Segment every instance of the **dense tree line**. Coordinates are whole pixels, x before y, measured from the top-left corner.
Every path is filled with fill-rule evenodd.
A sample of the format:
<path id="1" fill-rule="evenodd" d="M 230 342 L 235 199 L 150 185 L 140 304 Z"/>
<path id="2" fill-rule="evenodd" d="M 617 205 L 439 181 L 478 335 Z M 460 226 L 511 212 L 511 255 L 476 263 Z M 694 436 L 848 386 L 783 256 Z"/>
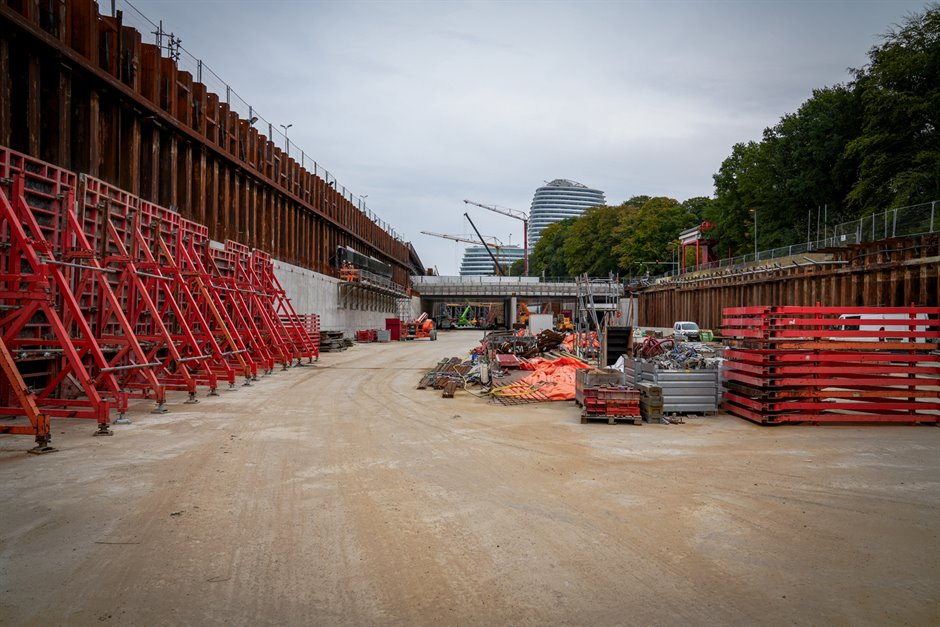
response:
<path id="1" fill-rule="evenodd" d="M 736 143 L 714 176 L 714 197 L 678 201 L 672 198 L 637 196 L 618 206 L 593 207 L 578 219 L 569 219 L 546 228 L 530 257 L 530 274 L 567 278 L 586 272 L 594 276 L 615 272 L 625 276 L 666 271 L 675 257 L 675 239 L 681 230 L 705 220 L 712 221 L 720 255 L 747 253 L 753 248 L 755 212 L 758 222 L 758 248 L 766 249 L 816 238 L 820 215 L 831 225 L 887 209 L 940 200 L 940 5 L 931 4 L 884 35 L 880 44 L 868 51 L 869 64 L 851 71 L 851 82 L 815 90 L 796 112 L 784 115 L 777 124 L 764 130 L 761 142 Z"/>

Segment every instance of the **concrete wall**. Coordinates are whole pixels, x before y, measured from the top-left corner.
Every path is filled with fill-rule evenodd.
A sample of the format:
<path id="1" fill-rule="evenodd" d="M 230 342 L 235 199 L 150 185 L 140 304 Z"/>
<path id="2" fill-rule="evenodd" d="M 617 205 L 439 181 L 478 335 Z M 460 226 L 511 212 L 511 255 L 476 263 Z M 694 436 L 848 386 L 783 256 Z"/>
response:
<path id="1" fill-rule="evenodd" d="M 298 314 L 316 313 L 320 316 L 321 330 L 342 331 L 348 336 L 354 336 L 355 331 L 361 329 L 385 329 L 385 318 L 398 317 L 398 304 L 395 298 L 367 291 L 361 288 L 351 289 L 340 280 L 274 259 L 274 272 Z M 419 314 L 420 302 L 419 298 L 411 298 L 409 317 L 414 318 Z"/>

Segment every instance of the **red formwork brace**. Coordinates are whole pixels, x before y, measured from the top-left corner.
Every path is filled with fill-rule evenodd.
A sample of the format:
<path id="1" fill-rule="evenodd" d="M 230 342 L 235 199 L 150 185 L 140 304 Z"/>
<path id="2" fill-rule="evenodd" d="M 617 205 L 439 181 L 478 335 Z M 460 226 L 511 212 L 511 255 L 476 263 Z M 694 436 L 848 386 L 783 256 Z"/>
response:
<path id="1" fill-rule="evenodd" d="M 125 251 L 110 251 L 101 249 L 107 240 L 105 233 L 113 229 L 106 213 L 113 207 L 117 207 L 116 211 L 125 214 L 135 212 L 136 198 L 114 188 L 107 188 L 111 193 L 111 199 L 92 193 L 93 202 L 83 201 L 85 220 L 81 221 L 71 207 L 64 214 L 66 226 L 64 233 L 63 258 L 74 296 L 108 362 L 103 372 L 112 373 L 119 386 L 129 397 L 154 399 L 157 405 L 155 413 L 165 413 L 165 389 L 157 379 L 154 369 L 162 365 L 160 361 L 152 361 L 141 345 L 137 332 L 127 316 L 138 308 L 140 295 L 133 290 L 133 281 L 137 279 L 136 272 Z M 97 228 L 91 232 L 99 248 L 94 247 L 85 232 L 91 221 Z M 87 186 L 79 185 L 79 193 L 85 198 Z M 127 422 L 123 416 L 118 421 Z"/>
<path id="2" fill-rule="evenodd" d="M 896 308 L 868 307 L 849 308 L 827 307 L 758 307 L 724 309 L 723 334 L 737 345 L 726 353 L 722 371 L 725 385 L 724 406 L 732 413 L 765 424 L 804 422 L 821 423 L 865 422 L 940 423 L 940 355 L 934 354 L 940 339 L 940 308 L 911 307 Z"/>
<path id="3" fill-rule="evenodd" d="M 109 270 L 109 282 L 132 329 L 134 335 L 145 353 L 143 361 L 153 367 L 153 376 L 162 388 L 186 391 L 189 395 L 188 403 L 194 403 L 197 381 L 186 364 L 204 359 L 193 336 L 186 325 L 172 289 L 173 278 L 164 274 L 151 253 L 152 241 L 148 241 L 140 230 L 146 214 L 139 199 L 92 177 L 81 176 L 79 188 L 83 199 L 79 212 L 85 232 L 89 233 L 103 265 Z M 122 389 L 145 389 L 149 381 L 141 381 L 139 374 L 127 369 L 119 379 Z M 156 412 L 162 413 L 166 408 L 160 395 Z"/>
<path id="4" fill-rule="evenodd" d="M 287 314 L 281 316 L 281 320 L 292 336 L 296 337 L 296 341 L 307 346 L 313 359 L 318 359 L 319 353 L 320 334 L 319 317 L 317 314 Z"/>
<path id="5" fill-rule="evenodd" d="M 263 369 L 265 375 L 273 371 L 275 363 L 281 363 L 285 370 L 289 364 L 289 358 L 278 344 L 269 344 L 269 338 L 265 337 L 252 314 L 248 300 L 250 286 L 239 281 L 238 268 L 239 245 L 233 242 L 227 242 L 220 248 L 211 244 L 206 247 L 204 263 L 223 303 L 230 314 L 235 328 L 240 335 L 251 359 Z"/>
<path id="6" fill-rule="evenodd" d="M 298 315 L 292 305 L 274 271 L 273 259 L 267 253 L 254 249 L 252 253 L 252 268 L 261 286 L 261 291 L 269 295 L 274 317 L 280 320 L 297 352 L 298 359 L 305 358 L 310 362 L 319 357 L 319 317 L 315 314 Z"/>
<path id="7" fill-rule="evenodd" d="M 245 377 L 244 385 L 250 385 L 252 379 L 257 379 L 257 364 L 251 357 L 240 332 L 226 308 L 220 295 L 219 285 L 214 282 L 203 260 L 209 245 L 208 228 L 188 220 L 182 219 L 180 223 L 179 236 L 176 249 L 180 266 L 190 285 L 191 292 L 197 297 L 202 317 L 208 325 L 205 333 L 213 336 L 226 363 L 223 372 L 230 369 Z M 230 382 L 230 387 L 234 389 L 234 382 Z"/>
<path id="8" fill-rule="evenodd" d="M 201 385 L 209 387 L 209 396 L 215 396 L 219 379 L 229 383 L 229 388 L 234 390 L 236 378 L 235 361 L 223 348 L 225 341 L 221 317 L 214 317 L 212 308 L 208 306 L 206 294 L 192 278 L 192 272 L 184 271 L 184 253 L 182 239 L 185 221 L 177 213 L 142 200 L 139 228 L 136 235 L 140 252 L 149 260 L 160 275 L 172 279 L 165 288 L 169 292 L 159 304 L 162 320 L 173 324 L 171 331 L 175 340 L 180 346 L 182 358 L 177 361 L 177 372 L 163 375 L 173 381 L 182 383 L 191 378 Z M 208 319 L 203 312 L 208 312 Z"/>
<path id="9" fill-rule="evenodd" d="M 0 275 L 0 306 L 4 315 L 0 320 L 0 334 L 17 361 L 21 374 L 37 390 L 36 403 L 48 416 L 90 418 L 98 422 L 97 434 L 110 435 L 110 411 L 113 405 L 122 413 L 127 409 L 127 394 L 122 391 L 72 291 L 72 286 L 62 269 L 75 266 L 83 270 L 84 264 L 57 260 L 55 241 L 62 242 L 64 230 L 63 219 L 73 198 L 74 183 L 65 186 L 60 171 L 39 162 L 29 164 L 13 177 L 10 195 L 0 188 L 0 238 L 6 250 L 0 260 L 3 265 Z M 0 415 L 19 415 L 21 407 L 0 406 Z M 28 202 L 26 179 L 30 178 Z"/>
<path id="10" fill-rule="evenodd" d="M 251 286 L 248 294 L 253 310 L 253 314 L 259 321 L 259 327 L 265 331 L 267 337 L 283 351 L 289 361 L 296 360 L 297 366 L 302 363 L 303 357 L 312 362 L 313 355 L 310 344 L 289 329 L 278 312 L 281 297 L 276 286 L 271 280 L 275 275 L 267 269 L 274 266 L 268 255 L 256 250 L 249 252 L 246 246 L 240 250 L 238 261 L 239 278 L 247 285 Z"/>
<path id="11" fill-rule="evenodd" d="M 284 370 L 291 366 L 293 356 L 281 330 L 272 325 L 265 297 L 250 270 L 250 249 L 245 245 L 230 241 L 226 241 L 221 251 L 210 248 L 210 264 L 215 270 L 220 281 L 229 288 L 226 293 L 232 300 L 241 304 L 242 322 L 253 341 L 262 350 L 258 350 L 259 359 L 265 358 L 269 373 L 277 362 Z"/>
<path id="12" fill-rule="evenodd" d="M 35 437 L 36 446 L 28 451 L 34 454 L 42 454 L 57 451 L 51 444 L 51 433 L 49 417 L 39 410 L 34 393 L 26 384 L 22 377 L 12 356 L 0 336 L 0 370 L 3 374 L 2 386 L 0 386 L 4 400 L 9 395 L 15 397 L 21 409 L 21 414 L 29 421 L 29 425 L 0 423 L 0 433 L 31 435 Z"/>
<path id="13" fill-rule="evenodd" d="M 277 337 L 299 366 L 305 357 L 309 363 L 314 358 L 309 342 L 305 342 L 301 336 L 286 324 L 279 313 L 280 301 L 281 297 L 278 291 L 279 286 L 274 283 L 273 263 L 268 255 L 258 250 L 252 250 L 250 254 L 243 259 L 242 270 L 255 288 L 253 293 L 257 294 L 256 303 L 273 335 Z"/>

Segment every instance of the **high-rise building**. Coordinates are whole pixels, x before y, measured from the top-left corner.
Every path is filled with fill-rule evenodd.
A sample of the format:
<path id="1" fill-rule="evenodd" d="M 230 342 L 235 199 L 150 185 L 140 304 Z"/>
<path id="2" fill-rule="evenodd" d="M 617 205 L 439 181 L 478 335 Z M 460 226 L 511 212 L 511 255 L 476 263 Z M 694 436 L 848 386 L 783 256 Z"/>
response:
<path id="1" fill-rule="evenodd" d="M 589 188 L 580 183 L 565 179 L 555 179 L 546 185 L 538 188 L 535 193 L 531 206 L 528 231 L 528 244 L 530 252 L 533 250 L 544 229 L 552 224 L 568 218 L 581 216 L 587 208 L 606 204 L 604 192 L 599 190 Z"/>
<path id="2" fill-rule="evenodd" d="M 465 250 L 459 273 L 463 276 L 492 276 L 496 275 L 493 262 L 485 248 L 481 246 L 471 246 Z M 522 247 L 513 245 L 514 246 L 502 246 L 498 252 L 498 258 L 502 266 L 511 266 L 515 261 L 523 259 L 524 251 Z M 495 256 L 497 250 L 492 249 Z"/>

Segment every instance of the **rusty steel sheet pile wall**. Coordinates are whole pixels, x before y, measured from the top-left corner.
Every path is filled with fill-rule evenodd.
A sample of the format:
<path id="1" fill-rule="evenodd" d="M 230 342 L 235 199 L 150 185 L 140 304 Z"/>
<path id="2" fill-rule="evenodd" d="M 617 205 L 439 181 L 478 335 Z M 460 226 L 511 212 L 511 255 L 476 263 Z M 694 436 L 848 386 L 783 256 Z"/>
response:
<path id="1" fill-rule="evenodd" d="M 722 309 L 763 304 L 778 306 L 812 306 L 818 303 L 832 307 L 900 307 L 913 305 L 931 307 L 939 306 L 940 278 L 940 239 L 936 233 L 871 242 L 829 251 L 832 259 L 814 262 L 803 260 L 796 262 L 783 260 L 777 265 L 709 272 L 692 273 L 636 290 L 638 317 L 640 326 L 671 327 L 676 320 L 694 320 L 703 328 L 719 329 L 722 319 Z"/>
<path id="2" fill-rule="evenodd" d="M 756 306 L 724 309 L 723 334 L 734 346 L 726 351 L 722 371 L 725 388 L 723 408 L 736 415 L 762 424 L 809 423 L 857 423 L 864 422 L 926 424 L 940 423 L 940 354 L 936 354 L 940 337 L 940 307 L 778 307 Z"/>
<path id="3" fill-rule="evenodd" d="M 246 386 L 279 365 L 283 369 L 318 358 L 318 323 L 314 316 L 297 316 L 275 275 L 270 255 L 235 242 L 214 243 L 204 226 L 93 177 L 76 174 L 0 146 L 0 334 L 4 375 L 0 380 L 0 417 L 27 416 L 30 425 L 2 422 L 0 433 L 32 433 L 42 449 L 49 445 L 49 416 L 96 419 L 99 434 L 110 434 L 112 411 L 123 417 L 131 399 L 152 399 L 157 413 L 167 412 L 167 391 L 187 392 L 186 403 L 195 402 L 199 387 L 214 396 L 220 383 L 234 390 L 240 377 Z"/>
<path id="4" fill-rule="evenodd" d="M 394 282 L 407 287 L 413 261 L 407 244 L 394 238 L 321 177 L 309 172 L 239 115 L 172 59 L 162 56 L 160 47 L 143 42 L 141 33 L 123 24 L 120 12 L 114 17 L 101 15 L 94 0 L 39 2 L 35 0 L 0 0 L 0 144 L 68 170 L 84 173 L 118 187 L 148 202 L 178 209 L 183 217 L 207 226 L 209 237 L 218 241 L 231 240 L 268 253 L 280 260 L 332 276 L 338 275 L 331 258 L 339 246 L 349 246 L 392 265 Z"/>

